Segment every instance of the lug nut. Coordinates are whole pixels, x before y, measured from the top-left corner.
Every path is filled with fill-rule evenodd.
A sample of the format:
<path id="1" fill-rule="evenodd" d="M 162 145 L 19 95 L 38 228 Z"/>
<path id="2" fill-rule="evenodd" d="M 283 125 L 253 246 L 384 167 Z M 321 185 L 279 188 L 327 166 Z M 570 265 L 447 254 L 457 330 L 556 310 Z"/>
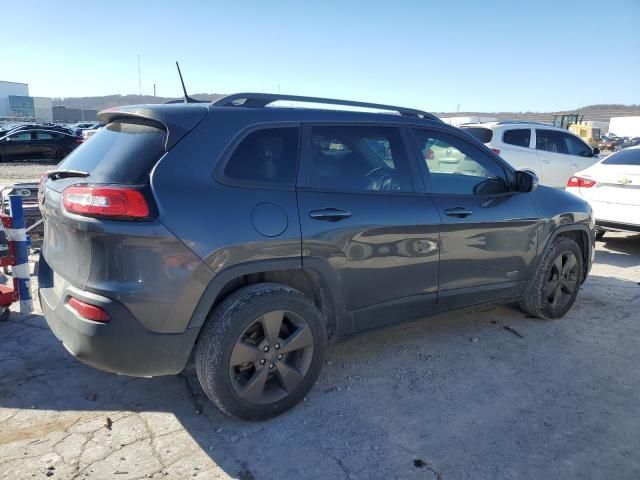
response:
<path id="1" fill-rule="evenodd" d="M 269 347 L 268 345 L 264 347 L 263 350 L 264 352 L 268 352 L 269 351 Z"/>
<path id="2" fill-rule="evenodd" d="M 275 348 L 276 350 L 280 348 L 280 344 L 279 343 L 275 345 Z"/>
<path id="3" fill-rule="evenodd" d="M 269 369 L 273 369 L 274 368 L 274 364 L 270 363 L 272 364 L 269 364 Z"/>
<path id="4" fill-rule="evenodd" d="M 261 359 L 260 362 L 261 365 L 263 365 L 267 362 L 266 361 L 265 359 Z"/>
<path id="5" fill-rule="evenodd" d="M 277 360 L 281 360 L 283 357 L 282 353 L 281 355 L 280 353 L 277 358 L 279 359 Z"/>

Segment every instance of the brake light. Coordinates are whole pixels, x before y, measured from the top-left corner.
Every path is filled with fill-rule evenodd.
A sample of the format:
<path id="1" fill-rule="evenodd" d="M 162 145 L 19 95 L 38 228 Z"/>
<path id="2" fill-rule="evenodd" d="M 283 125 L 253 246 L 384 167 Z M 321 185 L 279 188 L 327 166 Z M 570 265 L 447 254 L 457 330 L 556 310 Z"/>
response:
<path id="1" fill-rule="evenodd" d="M 118 187 L 76 186 L 71 186 L 63 191 L 63 205 L 68 212 L 88 216 L 111 217 L 138 219 L 145 219 L 149 214 L 148 205 L 142 193 L 132 188 Z"/>
<path id="2" fill-rule="evenodd" d="M 84 142 L 84 138 L 76 138 L 76 143 L 80 144 Z"/>
<path id="3" fill-rule="evenodd" d="M 499 155 L 500 153 L 500 149 L 492 148 L 491 150 L 495 153 Z"/>
<path id="4" fill-rule="evenodd" d="M 591 179 L 586 178 L 577 176 L 573 176 L 569 178 L 567 183 L 567 187 L 588 188 L 595 186 L 597 182 Z"/>
<path id="5" fill-rule="evenodd" d="M 106 311 L 99 307 L 92 305 L 88 304 L 73 297 L 68 298 L 67 305 L 78 314 L 84 318 L 95 321 L 100 322 L 108 322 L 110 318 Z"/>

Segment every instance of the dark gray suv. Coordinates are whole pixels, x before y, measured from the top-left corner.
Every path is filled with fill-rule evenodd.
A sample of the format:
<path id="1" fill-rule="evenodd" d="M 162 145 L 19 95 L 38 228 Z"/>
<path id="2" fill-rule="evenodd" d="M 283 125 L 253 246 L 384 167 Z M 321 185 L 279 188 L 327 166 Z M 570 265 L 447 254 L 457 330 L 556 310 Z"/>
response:
<path id="1" fill-rule="evenodd" d="M 473 137 L 425 112 L 389 106 L 335 100 L 259 94 L 238 94 L 210 103 L 137 106 L 105 110 L 98 116 L 106 126 L 63 161 L 40 185 L 40 204 L 46 223 L 39 275 L 40 301 L 49 326 L 73 356 L 99 369 L 135 376 L 178 374 L 193 353 L 198 377 L 207 396 L 226 413 L 242 419 L 263 419 L 282 413 L 300 401 L 318 378 L 328 341 L 404 320 L 489 302 L 519 302 L 526 313 L 547 320 L 567 313 L 590 269 L 594 253 L 594 224 L 589 204 L 565 192 L 539 186 L 530 172 L 516 171 Z M 308 108 L 311 103 L 350 105 L 378 110 L 367 112 Z M 304 108 L 277 107 L 281 101 L 303 102 Z"/>

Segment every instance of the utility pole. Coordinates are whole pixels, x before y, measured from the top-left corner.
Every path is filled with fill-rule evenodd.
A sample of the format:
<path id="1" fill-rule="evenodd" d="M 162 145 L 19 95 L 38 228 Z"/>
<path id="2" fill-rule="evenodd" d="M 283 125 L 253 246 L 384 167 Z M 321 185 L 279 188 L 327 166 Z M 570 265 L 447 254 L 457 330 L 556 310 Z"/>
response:
<path id="1" fill-rule="evenodd" d="M 156 93 L 156 85 L 154 82 L 153 87 L 153 93 L 154 97 L 157 96 Z"/>
<path id="2" fill-rule="evenodd" d="M 139 93 L 140 97 L 142 95 L 141 90 L 141 73 L 140 58 L 140 54 L 137 55 L 138 67 L 138 73 Z"/>

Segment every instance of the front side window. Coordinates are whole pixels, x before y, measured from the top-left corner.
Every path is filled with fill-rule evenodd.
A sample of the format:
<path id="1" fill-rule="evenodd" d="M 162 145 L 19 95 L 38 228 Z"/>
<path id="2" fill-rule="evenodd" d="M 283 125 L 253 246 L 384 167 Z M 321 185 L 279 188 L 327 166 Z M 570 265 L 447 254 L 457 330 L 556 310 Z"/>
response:
<path id="1" fill-rule="evenodd" d="M 224 176 L 229 179 L 243 182 L 262 183 L 272 185 L 294 185 L 297 168 L 299 128 L 294 127 L 265 129 L 252 132 L 243 139 L 232 154 L 224 169 Z"/>
<path id="2" fill-rule="evenodd" d="M 440 194 L 483 195 L 499 194 L 509 191 L 504 169 L 492 158 L 472 145 L 457 137 L 443 133 L 428 130 L 416 129 L 415 133 L 419 148 L 429 171 L 432 192 Z"/>
<path id="3" fill-rule="evenodd" d="M 551 130 L 536 129 L 536 149 L 554 153 L 558 153 L 562 154 L 566 153 L 566 147 L 562 136 L 562 132 Z"/>
<path id="4" fill-rule="evenodd" d="M 505 131 L 503 135 L 503 143 L 523 147 L 529 147 L 530 143 L 531 133 L 531 129 L 514 129 Z"/>
<path id="5" fill-rule="evenodd" d="M 334 126 L 313 126 L 311 130 L 311 147 L 310 178 L 311 186 L 323 189 L 353 191 L 384 191 L 409 192 L 413 190 L 407 157 L 399 131 L 395 128 L 389 127 Z"/>
<path id="6" fill-rule="evenodd" d="M 570 134 L 566 133 L 561 133 L 565 146 L 566 152 L 570 155 L 576 155 L 586 157 L 592 156 L 591 148 L 585 143 L 576 137 Z"/>

